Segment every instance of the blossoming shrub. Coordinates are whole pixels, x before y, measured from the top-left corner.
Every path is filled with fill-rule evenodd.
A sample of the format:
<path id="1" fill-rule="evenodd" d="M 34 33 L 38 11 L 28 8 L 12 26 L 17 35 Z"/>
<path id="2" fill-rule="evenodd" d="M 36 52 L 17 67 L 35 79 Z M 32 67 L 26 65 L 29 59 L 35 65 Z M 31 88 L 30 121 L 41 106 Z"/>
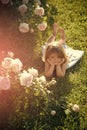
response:
<path id="1" fill-rule="evenodd" d="M 52 21 L 49 22 L 50 19 L 51 21 L 50 17 L 51 18 L 53 19 L 51 20 L 55 20 L 55 17 L 57 14 L 57 7 L 54 6 L 53 3 L 49 2 L 49 0 L 44 0 L 46 1 L 40 0 L 30 0 L 26 1 L 22 0 L 16 1 L 18 0 L 13 1 L 15 0 L 11 0 L 11 5 L 15 6 L 15 7 L 18 9 L 19 13 L 21 13 L 22 17 L 27 18 L 22 20 L 24 20 L 30 24 L 31 25 L 32 23 L 35 27 L 35 23 L 37 25 L 39 22 L 44 20 L 48 22 L 48 25 L 51 24 L 50 22 L 54 22 Z M 52 16 L 53 14 L 54 16 Z"/>
<path id="2" fill-rule="evenodd" d="M 27 129 L 32 130 L 35 128 L 39 129 L 43 126 L 43 130 L 47 129 L 52 130 L 55 128 L 62 127 L 60 128 L 64 127 L 65 124 L 64 124 L 66 120 L 69 120 L 65 117 L 70 114 L 72 117 L 73 115 L 72 114 L 74 113 L 74 117 L 76 120 L 79 113 L 79 106 L 76 104 L 72 105 L 72 106 L 67 108 L 67 105 L 65 101 L 63 100 L 57 100 L 52 90 L 54 88 L 52 87 L 56 85 L 56 80 L 54 79 L 50 80 L 52 81 L 47 81 L 45 76 L 43 75 L 39 75 L 38 70 L 32 67 L 33 68 L 29 68 L 26 70 L 23 69 L 23 65 L 20 59 L 12 57 L 14 56 L 13 53 L 9 52 L 7 57 L 5 57 L 1 63 L 0 70 L 0 128 L 3 129 L 7 128 L 8 129 L 13 130 Z M 78 114 L 75 114 L 76 113 L 78 113 Z M 71 117 L 70 120 L 71 122 Z"/>
<path id="3" fill-rule="evenodd" d="M 29 70 L 23 70 L 23 65 L 19 58 L 9 57 L 7 55 L 6 59 L 5 57 L 1 63 L 0 70 L 0 98 L 1 96 L 0 101 L 0 127 L 4 129 L 4 128 L 15 129 L 29 129 L 33 128 L 36 122 L 36 121 L 40 120 L 41 117 L 45 117 L 43 116 L 48 113 L 48 109 L 49 103 L 53 100 L 54 102 L 53 98 L 53 96 L 51 100 L 52 93 L 49 88 L 54 84 L 57 82 L 54 80 L 50 81 L 52 82 L 47 82 L 45 76 L 41 75 L 38 74 L 38 70 L 34 69 L 33 67 L 28 69 Z M 2 100 L 3 96 L 5 96 L 7 97 Z M 3 118 L 4 116 L 4 111 L 5 113 L 5 118 Z M 7 113 L 5 112 L 6 110 L 7 112 Z M 7 103 L 9 102 L 10 104 Z M 51 109 L 50 110 L 51 112 Z"/>
<path id="4" fill-rule="evenodd" d="M 58 11 L 58 6 L 55 6 L 55 3 L 51 2 L 53 1 L 45 0 L 14 0 L 16 1 L 12 0 L 1 0 L 2 4 L 9 4 L 17 10 L 15 11 L 19 14 L 18 21 L 18 28 L 19 32 L 23 34 L 26 33 L 34 33 L 34 34 L 36 37 L 36 49 L 35 47 L 36 54 L 39 54 L 41 51 L 41 45 L 44 44 L 49 35 L 50 31 L 51 33 L 53 23 L 55 22 L 53 21 L 59 21 L 57 20 L 58 18 L 57 19 Z"/>

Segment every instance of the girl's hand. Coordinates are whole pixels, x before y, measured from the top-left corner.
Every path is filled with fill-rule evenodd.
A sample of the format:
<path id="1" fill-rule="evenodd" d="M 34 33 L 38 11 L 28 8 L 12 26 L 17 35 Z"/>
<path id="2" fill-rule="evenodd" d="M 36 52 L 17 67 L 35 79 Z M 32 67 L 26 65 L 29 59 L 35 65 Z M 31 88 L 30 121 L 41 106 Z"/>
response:
<path id="1" fill-rule="evenodd" d="M 60 64 L 63 64 L 65 62 L 65 58 L 63 58 L 62 60 L 61 58 Z"/>
<path id="2" fill-rule="evenodd" d="M 62 58 L 61 61 L 56 64 L 58 66 L 63 65 L 61 64 L 65 63 L 65 58 Z"/>
<path id="3" fill-rule="evenodd" d="M 50 65 L 54 66 L 54 62 L 53 64 L 48 58 L 47 61 Z"/>

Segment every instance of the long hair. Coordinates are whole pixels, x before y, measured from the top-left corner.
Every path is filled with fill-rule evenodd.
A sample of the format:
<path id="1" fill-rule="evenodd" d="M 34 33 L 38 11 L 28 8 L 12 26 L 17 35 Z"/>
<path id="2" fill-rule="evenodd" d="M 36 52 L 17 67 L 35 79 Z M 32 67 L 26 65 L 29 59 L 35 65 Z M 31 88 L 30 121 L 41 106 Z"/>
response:
<path id="1" fill-rule="evenodd" d="M 67 60 L 67 56 L 63 47 L 61 44 L 56 45 L 54 44 L 49 44 L 47 47 L 45 55 L 45 61 L 49 58 L 50 54 L 55 53 L 59 56 L 57 57 L 64 58 L 66 62 Z"/>

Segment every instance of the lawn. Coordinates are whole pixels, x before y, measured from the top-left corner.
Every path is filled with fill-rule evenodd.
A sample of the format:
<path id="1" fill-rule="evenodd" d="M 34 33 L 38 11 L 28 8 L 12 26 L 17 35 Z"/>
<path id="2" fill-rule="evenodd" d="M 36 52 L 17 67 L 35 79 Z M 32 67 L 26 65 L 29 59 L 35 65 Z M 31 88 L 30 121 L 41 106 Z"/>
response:
<path id="1" fill-rule="evenodd" d="M 14 74 L 12 81 L 12 86 L 10 90 L 0 90 L 0 130 L 58 130 L 86 130 L 87 128 L 87 73 L 87 60 L 86 62 L 87 56 L 87 35 L 86 37 L 87 31 L 87 0 L 59 0 L 45 0 L 44 2 L 41 0 L 42 4 L 44 8 L 46 3 L 50 6 L 45 10 L 48 19 L 46 19 L 48 23 L 48 28 L 42 32 L 35 30 L 34 34 L 29 32 L 24 34 L 18 30 L 18 25 L 21 19 L 28 18 L 20 16 L 20 15 L 16 8 L 8 4 L 4 5 L 0 3 L 0 10 L 1 14 L 0 21 L 0 62 L 7 56 L 7 52 L 10 51 L 14 52 L 15 56 L 21 60 L 24 65 L 24 69 L 31 67 L 38 69 L 40 76 L 44 74 L 44 64 L 41 60 L 41 47 L 45 42 L 48 37 L 52 32 L 52 25 L 55 20 L 59 23 L 60 27 L 64 28 L 66 35 L 66 41 L 68 45 L 75 49 L 84 50 L 84 55 L 81 59 L 76 65 L 71 68 L 67 70 L 65 77 L 61 78 L 52 79 L 52 81 L 49 81 L 45 84 L 40 84 L 35 81 L 33 85 L 33 90 L 31 85 L 31 88 L 22 87 L 20 88 L 19 82 L 14 80 Z M 72 106 L 76 104 L 80 108 L 76 111 L 72 110 Z M 36 22 L 32 19 L 31 17 L 31 21 Z M 47 9 L 50 11 L 48 13 Z"/>

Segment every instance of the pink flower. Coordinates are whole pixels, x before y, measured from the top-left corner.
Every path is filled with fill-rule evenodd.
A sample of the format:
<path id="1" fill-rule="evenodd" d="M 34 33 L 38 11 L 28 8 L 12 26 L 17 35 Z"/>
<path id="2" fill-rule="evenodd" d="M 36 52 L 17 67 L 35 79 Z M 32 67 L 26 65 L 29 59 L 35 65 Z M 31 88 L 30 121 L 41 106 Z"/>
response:
<path id="1" fill-rule="evenodd" d="M 36 9 L 35 7 L 35 14 L 40 16 L 44 15 L 44 11 L 43 7 L 39 7 L 39 5 Z"/>
<path id="2" fill-rule="evenodd" d="M 23 65 L 21 61 L 17 58 L 13 60 L 12 65 L 12 71 L 16 73 L 19 73 L 22 69 Z"/>
<path id="3" fill-rule="evenodd" d="M 38 70 L 37 70 L 32 67 L 31 69 L 28 69 L 29 73 L 33 75 L 34 78 L 35 76 L 35 79 L 38 75 Z"/>
<path id="4" fill-rule="evenodd" d="M 26 23 L 20 23 L 19 27 L 19 31 L 23 33 L 27 33 L 29 30 L 29 25 Z"/>
<path id="5" fill-rule="evenodd" d="M 0 76 L 0 90 L 6 90 L 10 89 L 10 79 L 7 77 Z"/>
<path id="6" fill-rule="evenodd" d="M 80 110 L 79 105 L 75 104 L 72 106 L 72 110 L 76 112 L 79 112 L 79 108 Z"/>
<path id="7" fill-rule="evenodd" d="M 27 4 L 29 1 L 30 0 L 22 0 L 23 4 Z"/>
<path id="8" fill-rule="evenodd" d="M 29 87 L 31 84 L 33 80 L 33 78 L 32 74 L 29 73 L 25 71 L 24 72 L 20 74 L 20 84 L 23 86 Z"/>
<path id="9" fill-rule="evenodd" d="M 40 31 L 44 31 L 47 27 L 47 23 L 43 22 L 37 26 Z"/>
<path id="10" fill-rule="evenodd" d="M 2 67 L 6 69 L 11 69 L 13 60 L 12 58 L 7 58 L 9 57 L 5 58 L 4 59 L 2 62 Z"/>
<path id="11" fill-rule="evenodd" d="M 18 9 L 21 14 L 22 14 L 26 12 L 27 12 L 28 7 L 24 4 L 23 4 L 19 6 Z"/>
<path id="12" fill-rule="evenodd" d="M 1 3 L 4 4 L 8 4 L 9 2 L 9 0 L 1 0 Z"/>

